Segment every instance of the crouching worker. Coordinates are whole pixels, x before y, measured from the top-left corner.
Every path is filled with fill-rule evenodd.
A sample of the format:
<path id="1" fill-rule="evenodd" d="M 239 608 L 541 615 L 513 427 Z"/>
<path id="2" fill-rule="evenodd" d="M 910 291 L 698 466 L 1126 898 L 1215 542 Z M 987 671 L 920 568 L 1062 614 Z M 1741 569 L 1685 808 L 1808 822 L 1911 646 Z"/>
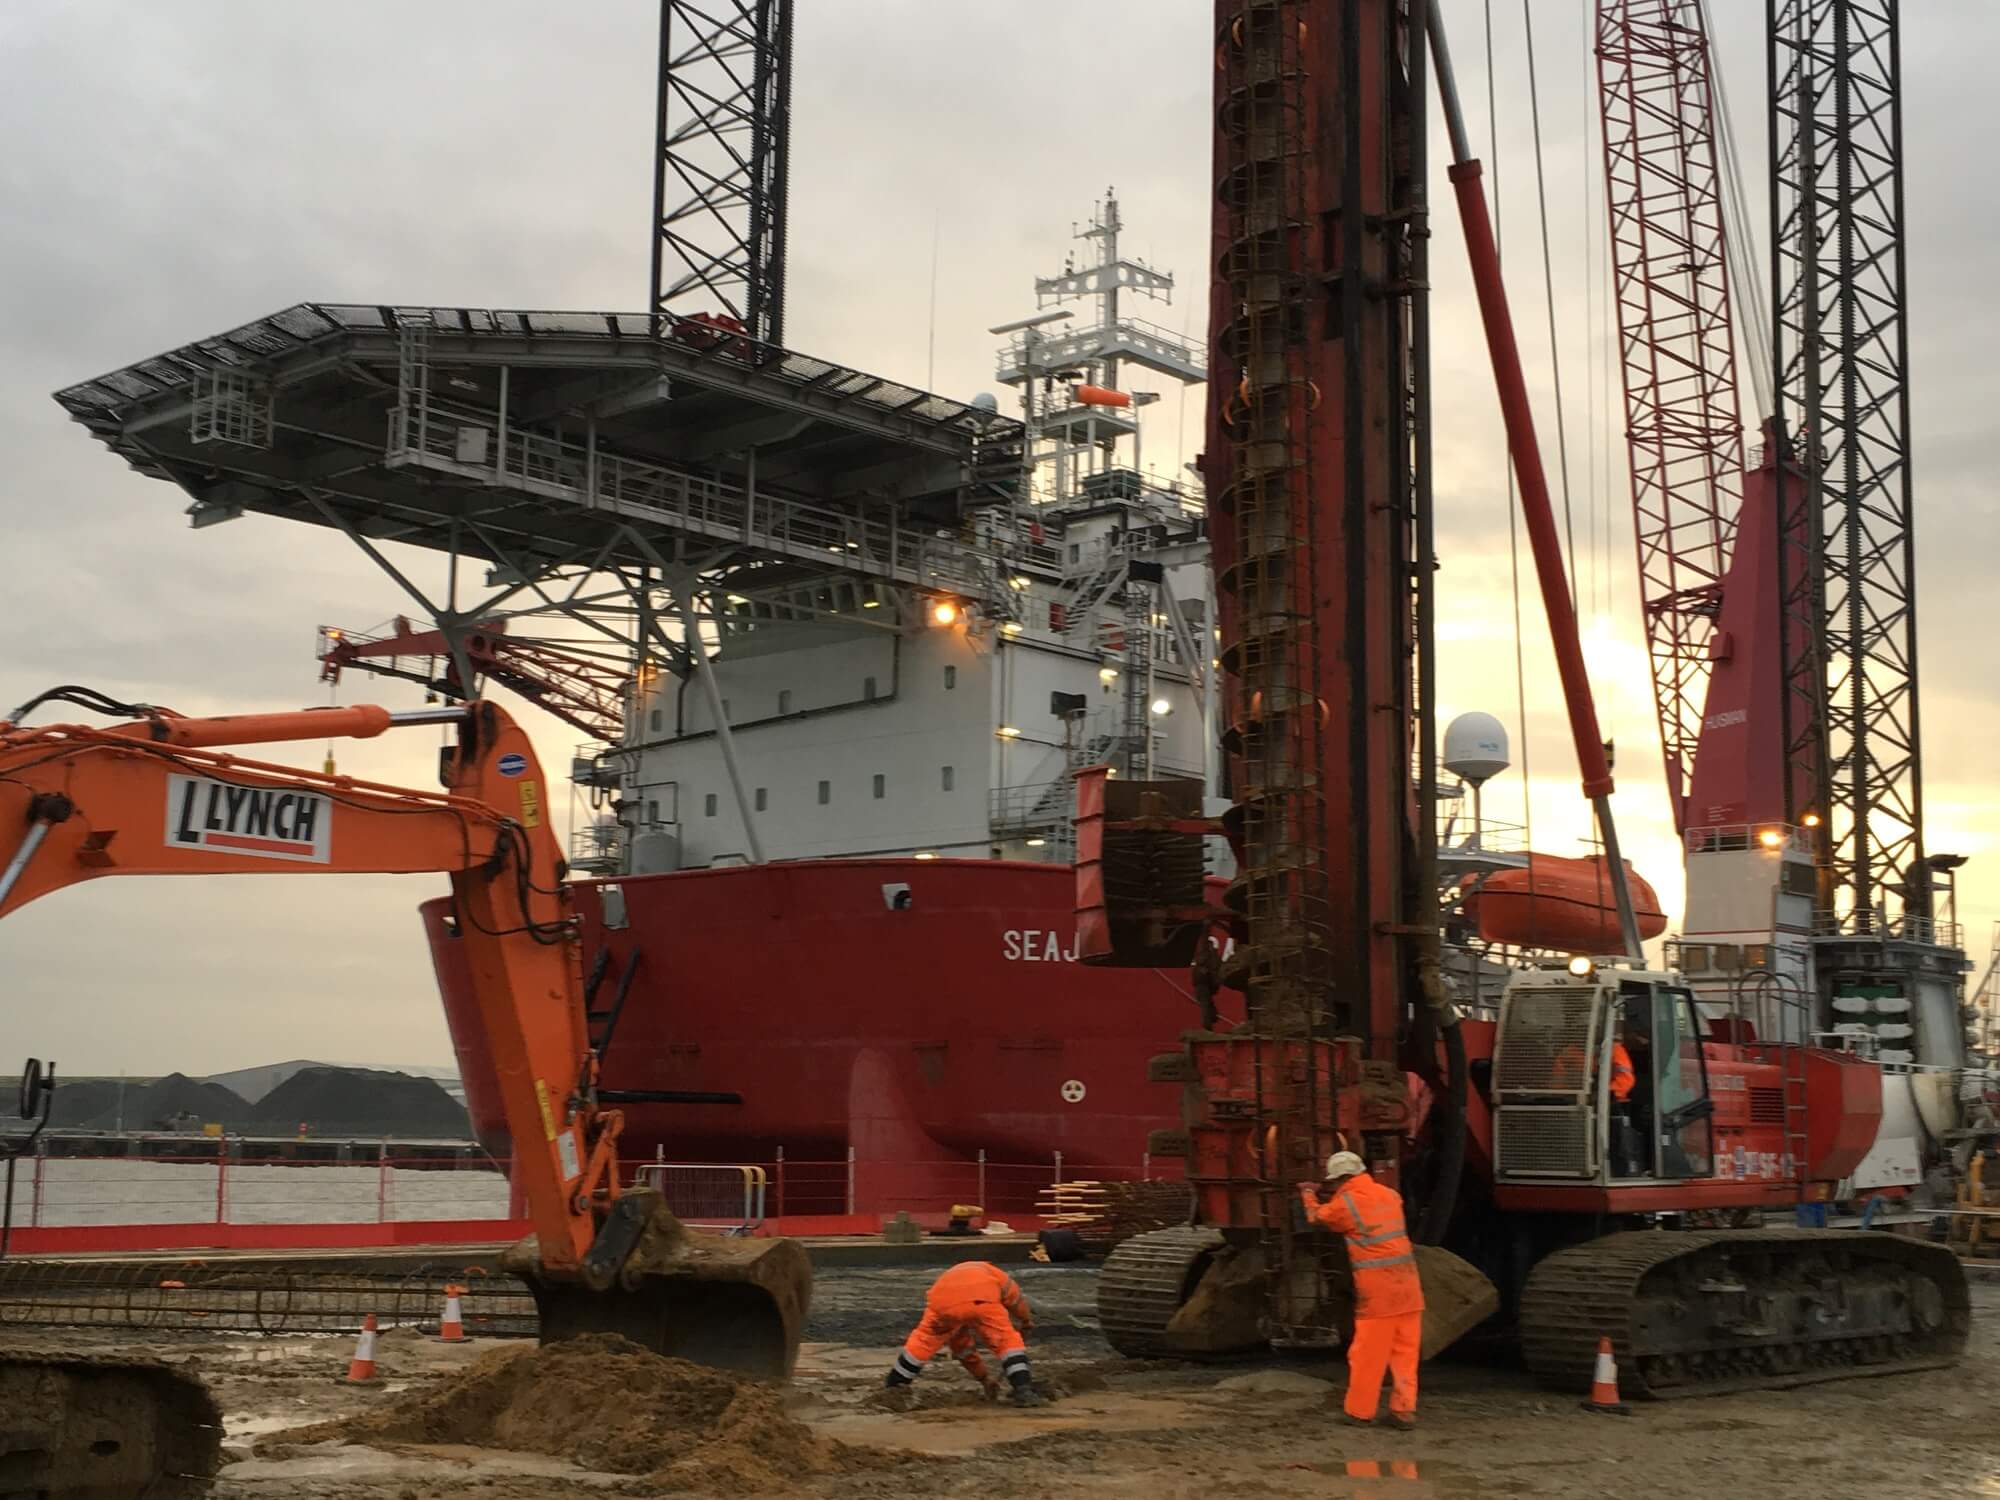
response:
<path id="1" fill-rule="evenodd" d="M 1422 1338 L 1423 1293 L 1412 1246 L 1405 1229 L 1403 1197 L 1395 1190 L 1373 1180 L 1359 1155 L 1343 1151 L 1328 1157 L 1324 1187 L 1300 1183 L 1300 1196 L 1309 1221 L 1345 1237 L 1355 1288 L 1355 1326 L 1348 1352 L 1350 1373 L 1344 1408 L 1348 1423 L 1367 1426 L 1375 1421 L 1385 1369 L 1392 1378 L 1388 1417 L 1391 1426 L 1406 1430 L 1416 1426 L 1417 1374 Z"/>
<path id="2" fill-rule="evenodd" d="M 974 1261 L 958 1264 L 941 1274 L 928 1290 L 924 1315 L 908 1338 L 884 1381 L 891 1392 L 909 1388 L 939 1348 L 946 1346 L 993 1400 L 1001 1394 L 1001 1381 L 987 1367 L 974 1346 L 979 1342 L 1000 1359 L 1000 1373 L 1011 1390 L 1011 1401 L 1018 1406 L 1039 1406 L 1043 1400 L 1033 1389 L 1022 1330 L 1033 1327 L 1032 1308 L 1014 1279 L 990 1263 Z"/>

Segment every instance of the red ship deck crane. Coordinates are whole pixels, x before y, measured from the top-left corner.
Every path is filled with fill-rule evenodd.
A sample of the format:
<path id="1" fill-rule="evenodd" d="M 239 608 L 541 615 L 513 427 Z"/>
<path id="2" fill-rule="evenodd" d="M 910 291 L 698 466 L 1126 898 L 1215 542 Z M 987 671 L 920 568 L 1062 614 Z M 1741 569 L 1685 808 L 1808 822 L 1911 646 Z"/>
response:
<path id="1" fill-rule="evenodd" d="M 1597 0 L 1596 25 L 1607 208 L 1643 617 L 1651 663 L 1670 805 L 1677 832 L 1684 828 L 1714 649 L 1722 645 L 1717 624 L 1743 490 L 1743 445 L 1709 45 L 1698 0 Z"/>
<path id="2" fill-rule="evenodd" d="M 1759 289 L 1733 281 L 1720 91 L 1701 0 L 1598 0 L 1596 26 L 1608 228 L 1641 597 L 1671 811 L 1677 832 L 1727 829 L 1740 844 L 1754 827 L 1781 831 L 1796 813 L 1809 829 L 1818 824 L 1816 745 L 1788 745 L 1785 715 L 1777 711 L 1792 662 L 1821 659 L 1818 624 L 1781 609 L 1781 554 L 1804 546 L 1795 513 L 1802 479 L 1769 432 L 1755 463 L 1746 467 L 1738 376 L 1735 301 L 1748 301 L 1754 333 Z"/>
<path id="3" fill-rule="evenodd" d="M 507 635 L 505 620 L 483 622 L 457 641 L 472 672 L 506 687 L 590 737 L 616 745 L 623 739 L 631 685 L 631 674 L 604 661 Z M 343 670 L 351 668 L 420 684 L 433 693 L 456 700 L 477 697 L 478 684 L 461 682 L 443 630 L 417 630 L 407 618 L 398 616 L 386 633 L 374 635 L 321 626 L 317 656 L 322 682 L 338 683 Z M 422 659 L 422 668 L 404 664 Z"/>
<path id="4" fill-rule="evenodd" d="M 1954 856 L 1927 853 L 1923 839 L 1903 234 L 1898 11 L 1858 0 L 1776 0 L 1767 8 L 1773 317 L 1765 338 L 1758 276 L 1741 270 L 1747 233 L 1728 144 L 1728 109 L 1705 30 L 1704 0 L 1597 0 L 1597 37 L 1608 209 L 1643 603 L 1673 814 L 1692 860 L 1789 849 L 1791 863 L 1754 866 L 1741 905 L 1691 896 L 1687 926 L 1696 969 L 1722 974 L 1740 959 L 1779 985 L 1799 988 L 1817 1025 L 1833 1000 L 1894 984 L 1908 1003 L 1917 1039 L 1904 1055 L 1952 1066 L 1964 1055 L 1959 1010 L 1967 964 L 1956 924 L 1935 909 Z M 1745 468 L 1736 379 L 1734 297 L 1752 310 L 1741 326 L 1763 411 L 1761 453 Z M 1735 938 L 1768 925 L 1768 942 L 1739 947 Z"/>

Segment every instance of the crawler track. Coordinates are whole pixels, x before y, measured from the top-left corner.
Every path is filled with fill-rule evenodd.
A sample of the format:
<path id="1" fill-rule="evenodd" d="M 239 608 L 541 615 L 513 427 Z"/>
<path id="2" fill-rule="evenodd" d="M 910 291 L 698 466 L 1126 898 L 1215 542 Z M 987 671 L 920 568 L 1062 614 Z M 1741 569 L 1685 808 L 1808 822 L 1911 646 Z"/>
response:
<path id="1" fill-rule="evenodd" d="M 1962 1353 L 1970 1323 L 1969 1295 L 1963 1268 L 1946 1248 L 1883 1234 L 1795 1230 L 1615 1234 L 1549 1256 L 1536 1266 L 1523 1293 L 1518 1324 L 1525 1360 L 1542 1383 L 1558 1389 L 1588 1390 L 1599 1338 L 1611 1338 L 1625 1396 L 1658 1399 L 1776 1388 L 1951 1365 Z"/>
<path id="2" fill-rule="evenodd" d="M 1120 1245 L 1106 1258 L 1098 1279 L 1098 1319 L 1106 1340 L 1123 1356 L 1141 1358 L 1170 1353 L 1164 1338 L 1167 1326 L 1190 1293 L 1203 1265 L 1225 1242 L 1220 1232 L 1208 1228 L 1179 1227 L 1138 1234 Z"/>
<path id="3" fill-rule="evenodd" d="M 205 1493 L 220 1463 L 221 1418 L 211 1394 L 199 1381 L 163 1362 L 138 1357 L 53 1353 L 0 1347 L 0 1495 L 29 1495 L 45 1500 L 190 1500 Z"/>

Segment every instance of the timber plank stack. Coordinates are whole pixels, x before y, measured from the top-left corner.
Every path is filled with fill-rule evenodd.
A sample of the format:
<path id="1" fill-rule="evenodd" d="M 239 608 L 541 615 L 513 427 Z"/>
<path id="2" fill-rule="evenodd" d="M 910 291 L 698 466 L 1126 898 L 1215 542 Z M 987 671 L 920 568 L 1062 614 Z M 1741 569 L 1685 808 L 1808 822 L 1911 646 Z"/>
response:
<path id="1" fill-rule="evenodd" d="M 1133 1235 L 1189 1223 L 1194 1200 L 1188 1184 L 1178 1181 L 1102 1181 L 1080 1180 L 1054 1184 L 1039 1195 L 1036 1211 L 1053 1227 L 1076 1231 L 1088 1254 L 1102 1256 Z"/>

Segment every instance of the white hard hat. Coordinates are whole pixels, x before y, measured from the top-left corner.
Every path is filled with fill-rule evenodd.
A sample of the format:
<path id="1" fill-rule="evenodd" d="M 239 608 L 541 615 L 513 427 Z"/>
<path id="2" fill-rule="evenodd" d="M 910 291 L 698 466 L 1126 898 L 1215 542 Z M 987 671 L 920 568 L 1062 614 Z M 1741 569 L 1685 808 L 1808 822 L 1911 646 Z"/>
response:
<path id="1" fill-rule="evenodd" d="M 1325 1177 L 1330 1180 L 1362 1174 L 1366 1171 L 1366 1165 L 1360 1156 L 1352 1152 L 1342 1151 L 1331 1155 L 1326 1159 Z"/>

